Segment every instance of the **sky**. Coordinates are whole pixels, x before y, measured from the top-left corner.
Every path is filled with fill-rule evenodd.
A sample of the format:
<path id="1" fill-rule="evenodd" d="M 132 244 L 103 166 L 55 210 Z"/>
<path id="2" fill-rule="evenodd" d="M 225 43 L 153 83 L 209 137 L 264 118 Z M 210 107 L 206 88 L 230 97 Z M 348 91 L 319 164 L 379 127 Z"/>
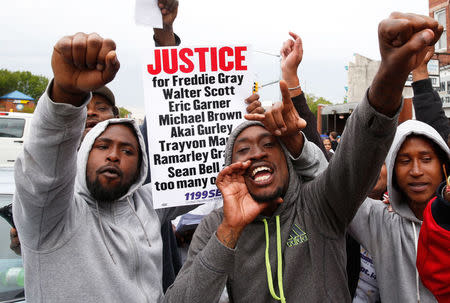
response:
<path id="1" fill-rule="evenodd" d="M 428 0 L 349 0 L 339 1 L 331 0 L 313 1 L 297 0 L 273 1 L 263 0 L 257 1 L 229 0 L 225 1 L 211 0 L 180 0 L 178 16 L 174 24 L 174 31 L 180 36 L 183 46 L 241 44 L 251 45 L 254 50 L 266 52 L 275 55 L 267 55 L 254 52 L 254 78 L 262 85 L 280 78 L 278 53 L 284 41 L 289 38 L 288 32 L 292 31 L 302 36 L 304 55 L 298 72 L 304 92 L 325 98 L 334 103 L 343 103 L 348 75 L 345 68 L 356 53 L 376 60 L 380 59 L 378 47 L 377 28 L 380 21 L 388 17 L 392 11 L 410 12 L 428 15 Z M 0 0 L 0 69 L 27 71 L 52 78 L 50 60 L 53 47 L 59 38 L 79 32 L 96 32 L 115 41 L 121 68 L 115 79 L 108 85 L 115 94 L 117 104 L 137 113 L 144 111 L 140 61 L 142 49 L 153 45 L 153 29 L 135 25 L 134 18 L 134 0 L 79 0 L 75 1 L 59 0 Z M 261 89 L 260 94 L 263 101 L 275 101 L 279 98 L 277 85 L 272 85 Z"/>

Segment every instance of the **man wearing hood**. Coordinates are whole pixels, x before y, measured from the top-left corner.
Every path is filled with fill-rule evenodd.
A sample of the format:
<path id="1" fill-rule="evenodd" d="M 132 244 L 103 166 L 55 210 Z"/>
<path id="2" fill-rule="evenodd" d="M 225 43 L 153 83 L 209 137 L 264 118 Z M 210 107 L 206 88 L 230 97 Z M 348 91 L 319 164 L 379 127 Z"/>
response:
<path id="1" fill-rule="evenodd" d="M 39 102 L 32 121 L 31 134 L 15 166 L 16 193 L 14 198 L 13 213 L 21 239 L 25 271 L 25 289 L 27 302 L 158 302 L 162 300 L 162 244 L 160 232 L 160 222 L 172 218 L 193 208 L 191 207 L 166 209 L 155 211 L 153 207 L 150 186 L 142 186 L 147 174 L 147 160 L 143 139 L 135 122 L 129 119 L 113 119 L 99 123 L 86 135 L 77 154 L 86 119 L 86 106 L 95 90 L 113 79 L 120 65 L 115 52 L 115 43 L 96 34 L 80 34 L 64 37 L 55 45 L 52 57 L 53 79 Z"/>
<path id="2" fill-rule="evenodd" d="M 436 302 L 435 298 L 420 281 L 416 268 L 416 260 L 418 237 L 423 218 L 423 213 L 428 203 L 435 193 L 439 185 L 444 179 L 442 164 L 448 165 L 450 154 L 449 148 L 438 132 L 430 126 L 422 122 L 414 120 L 408 120 L 399 126 L 386 160 L 387 172 L 387 185 L 392 213 L 383 204 L 369 198 L 362 204 L 350 226 L 350 232 L 358 242 L 370 252 L 373 258 L 382 302 Z"/>
<path id="3" fill-rule="evenodd" d="M 217 184 L 223 194 L 224 209 L 215 210 L 201 222 L 193 238 L 187 260 L 174 283 L 168 290 L 164 299 L 168 302 L 216 302 L 226 284 L 231 302 L 350 302 L 351 298 L 346 284 L 345 253 L 345 232 L 358 207 L 374 184 L 394 136 L 404 83 L 409 73 L 423 59 L 425 46 L 433 44 L 439 37 L 443 29 L 430 17 L 407 14 L 393 13 L 390 18 L 381 22 L 379 28 L 379 36 L 382 61 L 380 68 L 366 96 L 349 119 L 339 148 L 327 169 L 312 182 L 301 184 L 288 159 L 302 153 L 304 138 L 298 131 L 301 125 L 293 107 L 286 83 L 280 83 L 283 100 L 264 115 L 246 115 L 248 119 L 261 121 L 246 122 L 232 132 L 227 143 L 226 167 L 219 173 Z"/>

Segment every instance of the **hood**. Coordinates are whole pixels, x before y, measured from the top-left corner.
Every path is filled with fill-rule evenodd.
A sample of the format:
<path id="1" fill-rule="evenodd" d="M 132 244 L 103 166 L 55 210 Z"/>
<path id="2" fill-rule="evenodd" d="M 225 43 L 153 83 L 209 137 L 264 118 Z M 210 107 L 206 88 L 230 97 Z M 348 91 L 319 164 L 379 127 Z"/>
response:
<path id="1" fill-rule="evenodd" d="M 278 207 L 274 215 L 278 215 L 283 213 L 285 209 L 289 208 L 296 201 L 298 197 L 300 192 L 299 187 L 301 182 L 296 173 L 290 160 L 291 158 L 290 154 L 284 145 L 279 139 L 279 142 L 283 149 L 287 163 L 289 174 L 289 183 L 288 188 L 285 195 L 283 199 L 283 203 Z M 236 139 L 242 131 L 251 126 L 256 126 L 258 125 L 264 127 L 262 123 L 258 121 L 244 121 L 233 130 L 228 139 L 227 144 L 225 150 L 225 161 L 224 165 L 227 166 L 231 164 L 233 147 Z M 283 218 L 283 214 L 281 217 Z"/>
<path id="2" fill-rule="evenodd" d="M 88 158 L 90 152 L 94 142 L 98 136 L 100 136 L 110 124 L 120 124 L 129 123 L 133 126 L 138 138 L 138 143 L 142 154 L 142 158 L 139 177 L 135 183 L 131 186 L 126 194 L 119 199 L 119 201 L 125 199 L 130 196 L 140 187 L 143 185 L 147 175 L 147 164 L 148 160 L 144 140 L 138 126 L 133 119 L 114 119 L 106 120 L 98 124 L 87 133 L 78 151 L 77 164 L 77 173 L 75 187 L 75 191 L 84 197 L 88 203 L 92 203 L 94 199 L 91 195 L 87 187 L 86 180 L 86 170 Z"/>
<path id="3" fill-rule="evenodd" d="M 397 127 L 397 130 L 386 160 L 387 174 L 387 185 L 390 202 L 394 211 L 403 217 L 415 222 L 422 222 L 416 218 L 414 214 L 402 196 L 401 192 L 393 185 L 394 165 L 399 150 L 406 138 L 411 134 L 422 135 L 428 138 L 434 142 L 446 153 L 448 158 L 450 159 L 450 152 L 447 145 L 439 134 L 434 128 L 423 122 L 415 120 L 407 120 Z"/>

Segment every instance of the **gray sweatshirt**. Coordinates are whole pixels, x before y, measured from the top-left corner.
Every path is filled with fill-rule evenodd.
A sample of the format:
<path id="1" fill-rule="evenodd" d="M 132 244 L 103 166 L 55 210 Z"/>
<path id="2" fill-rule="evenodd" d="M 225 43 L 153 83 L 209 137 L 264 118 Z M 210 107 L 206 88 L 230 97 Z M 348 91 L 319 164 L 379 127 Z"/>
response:
<path id="1" fill-rule="evenodd" d="M 86 119 L 86 106 L 75 107 L 70 105 L 53 103 L 48 96 L 48 89 L 39 102 L 32 121 L 31 134 L 15 166 L 16 193 L 14 197 L 13 212 L 21 242 L 25 269 L 25 293 L 27 302 L 158 302 L 162 300 L 162 243 L 160 233 L 160 220 L 170 219 L 193 208 L 153 210 L 150 186 L 142 186 L 147 173 L 147 160 L 143 139 L 137 126 L 132 120 L 116 119 L 102 122 L 90 131 L 84 139 L 77 156 L 77 151 Z M 124 120 L 132 123 L 138 135 L 142 156 L 140 176 L 125 195 L 113 203 L 105 204 L 96 203 L 86 186 L 86 164 L 92 144 L 110 123 L 122 123 Z"/>
<path id="2" fill-rule="evenodd" d="M 274 295 L 279 296 L 282 288 L 287 302 L 350 302 L 351 298 L 347 287 L 345 241 L 345 232 L 347 227 L 366 195 L 377 179 L 377 171 L 381 168 L 394 135 L 397 117 L 389 118 L 376 112 L 365 98 L 357 107 L 348 122 L 338 150 L 326 170 L 315 179 L 303 185 L 288 160 L 289 174 L 289 186 L 282 203 L 271 218 L 260 216 L 245 228 L 239 239 L 235 249 L 226 248 L 217 238 L 215 233 L 223 217 L 223 209 L 215 210 L 200 223 L 192 240 L 187 260 L 174 283 L 166 293 L 165 302 L 217 302 L 226 284 L 231 302 L 277 302 L 269 291 L 267 270 L 271 273 Z M 237 128 L 228 139 L 227 150 L 229 156 L 236 137 L 241 129 Z M 269 271 L 265 260 L 266 234 L 269 238 L 268 255 Z M 277 228 L 281 236 L 281 247 L 277 248 Z M 324 157 L 320 150 L 311 157 Z M 267 222 L 267 230 L 262 222 L 265 218 Z M 279 217 L 279 230 L 275 225 Z M 281 259 L 277 258 L 277 250 L 281 255 Z M 230 164 L 230 155 L 225 163 Z M 280 273 L 281 279 L 277 278 Z"/>
<path id="3" fill-rule="evenodd" d="M 430 126 L 422 122 L 414 120 L 408 120 L 399 126 L 386 161 L 387 171 L 387 180 L 389 199 L 394 212 L 389 212 L 386 206 L 379 201 L 368 198 L 359 209 L 349 228 L 350 234 L 363 246 L 370 252 L 373 258 L 382 303 L 425 302 L 437 302 L 432 294 L 421 282 L 416 269 L 416 258 L 418 238 L 422 221 L 415 216 L 393 180 L 395 160 L 400 149 L 407 136 L 414 133 L 430 138 L 450 157 L 449 149 L 437 131 Z"/>

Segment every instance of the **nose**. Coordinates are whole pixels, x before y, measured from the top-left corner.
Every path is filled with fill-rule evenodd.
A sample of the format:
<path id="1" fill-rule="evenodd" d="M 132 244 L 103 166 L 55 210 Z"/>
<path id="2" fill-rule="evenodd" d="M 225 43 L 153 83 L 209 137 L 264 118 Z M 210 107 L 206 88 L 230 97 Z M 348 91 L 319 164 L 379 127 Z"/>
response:
<path id="1" fill-rule="evenodd" d="M 87 117 L 92 117 L 97 116 L 97 114 L 95 110 L 91 108 L 87 108 Z"/>
<path id="2" fill-rule="evenodd" d="M 412 176 L 417 177 L 421 176 L 423 173 L 423 172 L 421 168 L 420 161 L 417 159 L 416 158 L 413 162 L 412 169 L 411 167 L 410 173 Z"/>
<path id="3" fill-rule="evenodd" d="M 267 156 L 267 152 L 265 150 L 258 146 L 256 146 L 251 150 L 250 159 L 253 160 L 262 159 L 266 157 Z"/>
<path id="4" fill-rule="evenodd" d="M 107 161 L 115 163 L 116 162 L 120 162 L 120 155 L 119 150 L 118 150 L 115 148 L 111 148 L 110 151 L 107 156 Z"/>

